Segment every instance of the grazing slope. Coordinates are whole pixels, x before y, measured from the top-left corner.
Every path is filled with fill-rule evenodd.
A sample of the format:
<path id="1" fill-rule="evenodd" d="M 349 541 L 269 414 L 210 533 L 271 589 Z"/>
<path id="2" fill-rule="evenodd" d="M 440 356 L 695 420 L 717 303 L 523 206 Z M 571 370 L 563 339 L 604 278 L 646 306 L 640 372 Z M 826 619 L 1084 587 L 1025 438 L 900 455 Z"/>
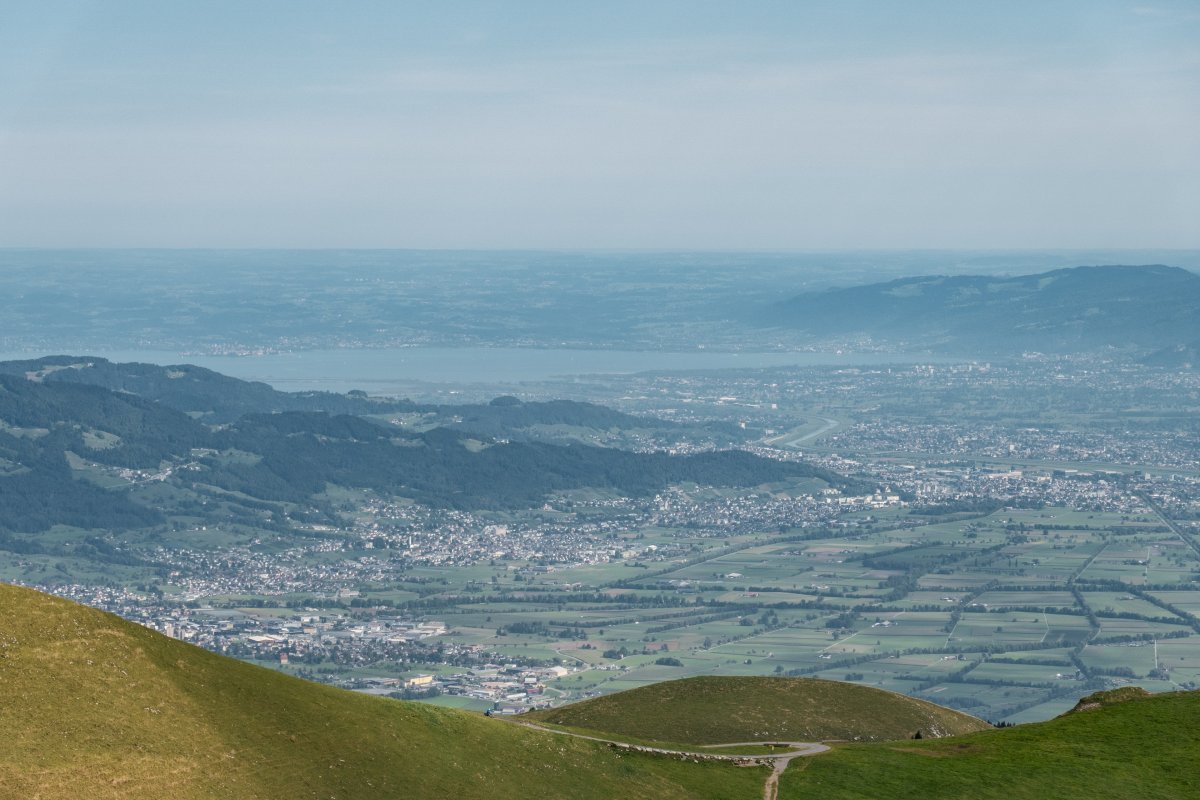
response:
<path id="1" fill-rule="evenodd" d="M 785 800 L 819 797 L 825 800 L 885 798 L 892 800 L 938 800 L 942 798 L 971 798 L 975 800 L 1085 800 L 1143 798 L 1158 800 L 1192 800 L 1200 795 L 1200 692 L 1164 694 L 1112 704 L 1105 698 L 1090 698 L 1097 707 L 1041 723 L 943 740 L 842 746 L 820 757 L 797 761 L 781 776 L 779 797 Z"/>
<path id="2" fill-rule="evenodd" d="M 1081 267 L 1016 277 L 966 276 L 927 276 L 802 295 L 776 306 L 773 321 L 819 336 L 867 335 L 880 341 L 955 353 L 1005 354 L 1031 350 L 1046 352 L 1077 352 L 1108 348 L 1155 350 L 1195 341 L 1200 337 L 1200 276 L 1179 268 L 1155 265 L 1135 267 L 1113 266 Z"/>
<path id="3" fill-rule="evenodd" d="M 924 737 L 956 735 L 990 728 L 982 720 L 914 698 L 859 685 L 808 678 L 749 677 L 697 677 L 652 685 L 527 715 L 540 722 L 604 732 L 644 740 L 706 744 L 759 741 L 886 740 L 909 739 L 919 730 Z"/>
<path id="4" fill-rule="evenodd" d="M 620 752 L 600 744 L 444 709 L 359 695 L 309 683 L 203 651 L 103 613 L 26 589 L 0 586 L 0 797 L 123 799 L 156 798 L 406 798 L 753 798 L 761 796 L 765 770 Z M 977 798 L 1003 800 L 1127 798 L 1187 799 L 1200 795 L 1200 692 L 1139 697 L 1135 691 L 1085 697 L 1085 710 L 1042 723 L 935 740 L 843 744 L 820 756 L 794 760 L 779 783 L 780 798 Z M 769 731 L 771 719 L 792 719 L 797 693 L 812 698 L 830 727 L 838 716 L 876 720 L 876 727 L 900 717 L 900 696 L 830 682 L 769 679 L 691 679 L 604 698 L 618 721 L 631 728 L 627 735 L 670 739 L 817 738 L 817 732 Z M 946 710 L 937 723 L 981 727 L 980 721 Z"/>
<path id="5" fill-rule="evenodd" d="M 1117 704 L 1150 697 L 1151 693 L 1141 687 L 1135 686 L 1127 686 L 1121 688 L 1097 692 L 1082 698 L 1076 704 L 1067 714 L 1073 714 L 1111 706 Z"/>
<path id="6" fill-rule="evenodd" d="M 614 751 L 599 744 L 532 730 L 462 712 L 359 695 L 306 682 L 203 651 L 112 616 L 27 589 L 0 585 L 0 798 L 173 798 L 290 798 L 631 798 L 758 797 L 766 771 L 721 764 L 697 764 Z"/>

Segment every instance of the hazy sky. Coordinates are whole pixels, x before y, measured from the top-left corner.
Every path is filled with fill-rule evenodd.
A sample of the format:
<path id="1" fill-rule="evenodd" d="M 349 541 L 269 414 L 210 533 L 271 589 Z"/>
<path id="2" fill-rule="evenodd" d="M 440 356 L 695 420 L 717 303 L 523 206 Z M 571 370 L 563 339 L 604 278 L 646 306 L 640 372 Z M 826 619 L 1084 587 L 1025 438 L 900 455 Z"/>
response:
<path id="1" fill-rule="evenodd" d="M 667 248 L 702 249 L 1200 247 L 1200 0 L 1188 2 L 804 2 L 571 2 L 504 2 L 104 1 L 0 0 L 0 246 Z"/>

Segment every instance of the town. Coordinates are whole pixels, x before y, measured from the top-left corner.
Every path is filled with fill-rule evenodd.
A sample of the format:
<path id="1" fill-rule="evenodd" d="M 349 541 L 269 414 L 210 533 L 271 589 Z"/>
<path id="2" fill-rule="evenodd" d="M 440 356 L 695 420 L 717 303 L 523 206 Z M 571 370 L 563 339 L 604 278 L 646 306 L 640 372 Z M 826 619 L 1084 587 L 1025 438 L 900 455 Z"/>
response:
<path id="1" fill-rule="evenodd" d="M 1024 721 L 1051 716 L 1087 686 L 1133 683 L 1153 689 L 1193 685 L 1200 677 L 1200 448 L 1193 421 L 1200 378 L 1191 373 L 1073 359 L 1031 357 L 1019 362 L 614 375 L 522 385 L 524 398 L 581 397 L 646 417 L 691 424 L 725 423 L 742 432 L 740 447 L 770 459 L 804 461 L 873 488 L 847 492 L 810 478 L 740 489 L 681 483 L 647 498 L 584 490 L 551 494 L 540 507 L 495 512 L 438 508 L 366 491 L 339 496 L 342 524 L 312 523 L 283 538 L 270 533 L 218 547 L 200 545 L 213 531 L 194 530 L 190 539 L 146 542 L 135 555 L 156 567 L 123 581 L 37 580 L 36 557 L 16 555 L 7 568 L 17 579 L 124 616 L 186 642 L 308 678 L 367 692 L 497 713 L 510 713 L 691 674 L 805 674 L 859 681 L 929 698 L 997 720 Z M 598 444 L 684 453 L 723 447 L 714 437 L 576 430 L 568 435 Z M 456 397 L 483 400 L 497 387 L 474 386 Z M 1118 422 L 1110 409 L 1143 408 Z"/>

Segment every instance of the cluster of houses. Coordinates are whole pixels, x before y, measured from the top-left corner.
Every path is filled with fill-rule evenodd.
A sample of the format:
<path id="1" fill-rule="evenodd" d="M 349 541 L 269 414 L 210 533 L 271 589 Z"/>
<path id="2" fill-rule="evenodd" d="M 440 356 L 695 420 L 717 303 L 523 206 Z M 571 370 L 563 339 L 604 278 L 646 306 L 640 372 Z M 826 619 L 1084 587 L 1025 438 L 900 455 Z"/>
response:
<path id="1" fill-rule="evenodd" d="M 448 675 L 420 673 L 406 677 L 373 677 L 358 681 L 360 691 L 376 694 L 391 694 L 401 690 L 424 692 L 436 689 L 439 694 L 466 697 L 491 703 L 490 713 L 504 715 L 516 714 L 548 705 L 545 683 L 571 674 L 573 670 L 560 666 L 531 668 L 509 663 L 504 665 L 489 664 Z"/>

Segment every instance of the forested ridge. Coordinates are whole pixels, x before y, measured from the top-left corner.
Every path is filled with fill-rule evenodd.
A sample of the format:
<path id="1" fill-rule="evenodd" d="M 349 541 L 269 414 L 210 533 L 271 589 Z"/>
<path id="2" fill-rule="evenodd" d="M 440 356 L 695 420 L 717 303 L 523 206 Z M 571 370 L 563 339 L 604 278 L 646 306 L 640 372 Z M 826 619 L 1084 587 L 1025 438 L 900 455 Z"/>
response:
<path id="1" fill-rule="evenodd" d="M 539 506 L 550 493 L 587 487 L 614 491 L 626 496 L 648 496 L 680 481 L 721 486 L 752 486 L 788 478 L 813 477 L 847 489 L 870 488 L 808 464 L 770 460 L 739 450 L 720 450 L 681 456 L 592 446 L 492 438 L 443 426 L 417 432 L 353 414 L 293 410 L 246 414 L 231 422 L 214 425 L 159 400 L 54 376 L 82 373 L 72 367 L 41 374 L 24 366 L 45 370 L 45 362 L 8 363 L 0 372 L 0 531 L 29 534 L 60 524 L 83 528 L 132 529 L 162 523 L 163 514 L 127 489 L 136 480 L 160 480 L 195 493 L 235 492 L 249 508 L 272 502 L 320 507 L 319 497 L 332 485 L 406 497 L 431 506 L 461 509 L 513 509 Z M 636 424 L 640 419 L 592 405 L 576 403 L 522 403 L 506 400 L 487 406 L 466 407 L 464 417 L 485 420 L 487 428 L 503 434 L 505 420 L 514 427 L 537 424 Z M 206 377 L 199 398 L 171 395 L 183 407 L 203 405 L 213 394 Z M 362 398 L 330 395 L 334 405 L 374 402 Z M 263 394 L 254 387 L 245 391 L 273 403 L 288 393 Z M 218 386 L 230 381 L 235 395 L 246 383 L 221 376 Z"/>

